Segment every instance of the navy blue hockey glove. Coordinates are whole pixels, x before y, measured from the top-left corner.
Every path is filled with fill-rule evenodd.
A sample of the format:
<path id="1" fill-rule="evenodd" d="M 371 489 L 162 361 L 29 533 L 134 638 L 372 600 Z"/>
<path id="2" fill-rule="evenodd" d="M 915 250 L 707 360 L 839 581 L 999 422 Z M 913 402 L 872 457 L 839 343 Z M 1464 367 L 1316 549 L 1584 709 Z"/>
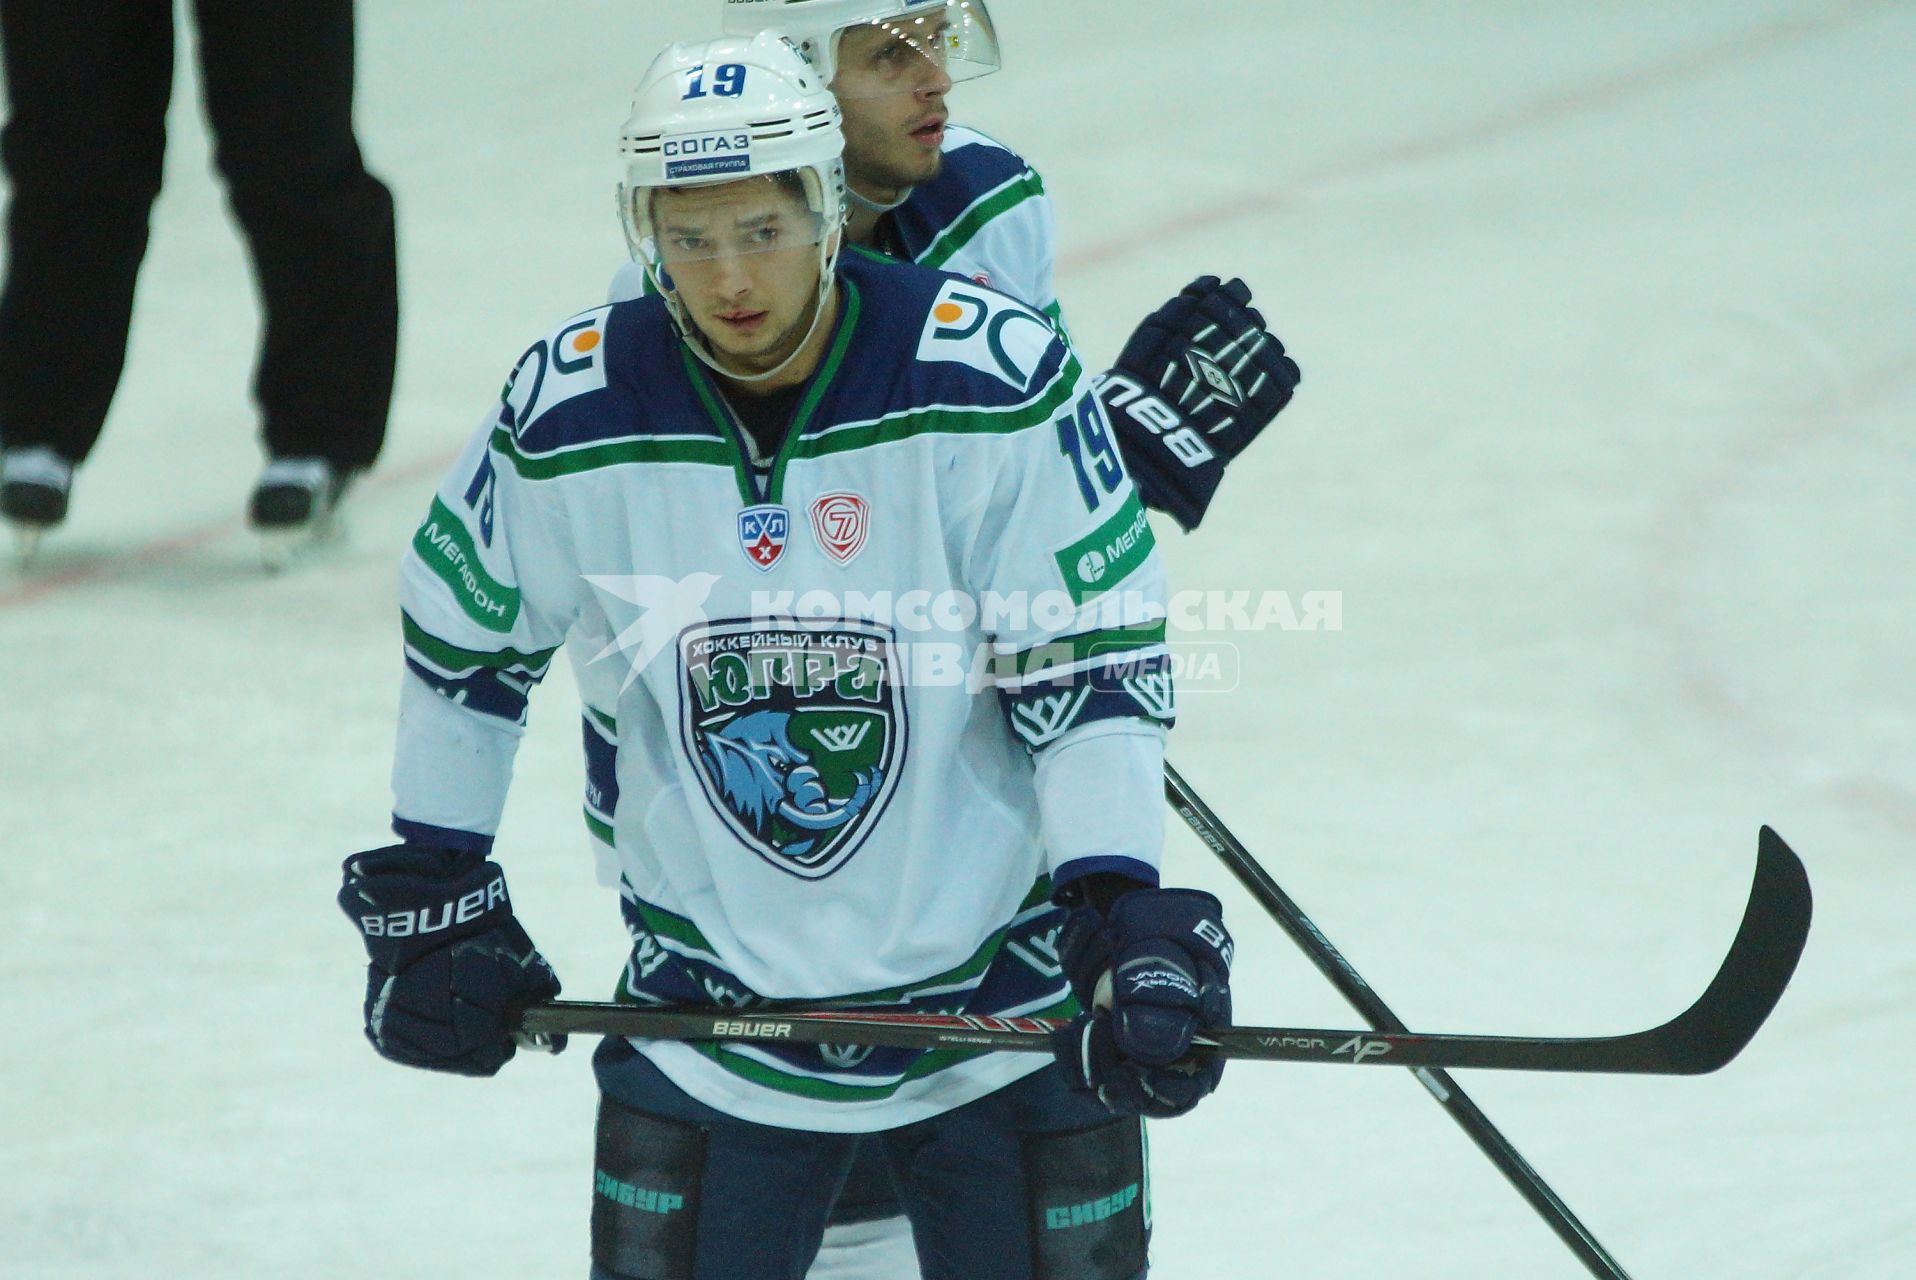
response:
<path id="1" fill-rule="evenodd" d="M 1233 945 L 1221 922 L 1221 906 L 1214 896 L 1197 890 L 1143 888 L 1124 894 L 1103 911 L 1093 904 L 1076 907 L 1068 918 L 1059 944 L 1064 966 L 1084 1013 L 1054 1036 L 1054 1050 L 1076 1086 L 1094 1091 L 1112 1112 L 1161 1118 L 1184 1114 L 1218 1086 L 1225 1062 L 1219 1055 L 1190 1053 L 1192 1038 L 1202 1028 L 1230 1023 L 1229 969 Z"/>
<path id="2" fill-rule="evenodd" d="M 501 867 L 478 854 L 412 845 L 396 845 L 356 855 L 346 861 L 338 903 L 360 930 L 370 959 L 365 1004 L 365 1033 L 381 1056 L 406 1065 L 476 1076 L 493 1076 L 516 1052 L 512 1030 L 523 1007 L 558 996 L 561 983 L 513 915 Z M 561 1036 L 549 1046 L 554 1053 L 565 1047 Z"/>
<path id="3" fill-rule="evenodd" d="M 1125 345 L 1113 369 L 1097 377 L 1098 394 L 1117 433 L 1123 457 L 1146 505 L 1170 514 L 1187 531 L 1197 528 L 1228 465 L 1290 401 L 1302 374 L 1251 302 L 1251 289 L 1241 280 L 1205 276 L 1196 280 L 1142 322 Z"/>

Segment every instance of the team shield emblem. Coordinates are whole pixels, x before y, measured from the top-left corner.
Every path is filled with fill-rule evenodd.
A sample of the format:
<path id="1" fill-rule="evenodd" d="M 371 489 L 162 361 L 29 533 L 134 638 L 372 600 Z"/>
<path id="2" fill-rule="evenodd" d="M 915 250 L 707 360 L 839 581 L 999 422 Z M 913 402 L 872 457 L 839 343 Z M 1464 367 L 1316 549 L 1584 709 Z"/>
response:
<path id="1" fill-rule="evenodd" d="M 864 545 L 870 529 L 870 504 L 860 495 L 849 492 L 835 492 L 820 496 L 810 507 L 810 518 L 815 537 L 828 556 L 841 565 L 849 563 Z"/>
<path id="2" fill-rule="evenodd" d="M 854 854 L 890 800 L 904 755 L 907 719 L 891 629 L 864 622 L 839 621 L 778 626 L 750 620 L 730 620 L 689 627 L 680 637 L 682 746 L 695 768 L 708 801 L 737 837 L 771 865 L 803 879 L 830 876 Z"/>
<path id="3" fill-rule="evenodd" d="M 789 539 L 789 513 L 784 506 L 765 504 L 745 508 L 737 514 L 737 528 L 740 545 L 748 561 L 761 572 L 772 570 L 782 556 Z"/>

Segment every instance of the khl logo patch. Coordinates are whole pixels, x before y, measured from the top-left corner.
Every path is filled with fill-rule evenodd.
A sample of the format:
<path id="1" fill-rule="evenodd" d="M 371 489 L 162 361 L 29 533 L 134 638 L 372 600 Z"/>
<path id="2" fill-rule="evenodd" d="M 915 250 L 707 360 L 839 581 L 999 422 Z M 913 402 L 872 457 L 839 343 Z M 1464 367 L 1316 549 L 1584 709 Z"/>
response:
<path id="1" fill-rule="evenodd" d="M 769 572 L 781 558 L 789 539 L 789 511 L 781 505 L 762 504 L 745 508 L 738 513 L 737 526 L 740 545 L 748 561 L 761 572 Z"/>
<path id="2" fill-rule="evenodd" d="M 860 495 L 850 492 L 835 492 L 820 496 L 810 507 L 811 524 L 818 543 L 831 559 L 842 565 L 854 558 L 865 544 L 870 529 L 870 503 Z"/>
<path id="3" fill-rule="evenodd" d="M 906 744 L 906 717 L 895 640 L 890 628 L 858 621 L 832 621 L 781 627 L 738 618 L 688 628 L 679 639 L 682 748 L 693 762 L 708 801 L 737 837 L 771 865 L 806 880 L 827 877 L 853 855 L 894 792 Z"/>

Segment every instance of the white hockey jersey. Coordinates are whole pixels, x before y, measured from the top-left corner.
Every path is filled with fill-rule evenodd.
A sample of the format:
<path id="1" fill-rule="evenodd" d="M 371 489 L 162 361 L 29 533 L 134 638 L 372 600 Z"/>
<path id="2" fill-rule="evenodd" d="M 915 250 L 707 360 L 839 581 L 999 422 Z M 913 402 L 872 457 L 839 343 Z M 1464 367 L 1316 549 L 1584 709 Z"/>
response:
<path id="1" fill-rule="evenodd" d="M 1039 174 L 1021 155 L 977 130 L 955 124 L 947 126 L 940 174 L 913 189 L 905 202 L 880 221 L 879 236 L 889 256 L 957 274 L 1007 294 L 1040 311 L 1062 329 L 1062 313 L 1054 289 L 1057 215 Z M 616 797 L 616 746 L 606 724 L 610 714 L 587 693 L 583 729 L 587 745 L 587 781 L 583 818 L 604 880 L 617 878 L 611 837 Z M 650 292 L 643 266 L 632 260 L 616 271 L 607 294 L 610 303 L 634 300 Z"/>
<path id="2" fill-rule="evenodd" d="M 1140 739 L 1155 753 L 1173 716 L 1162 570 L 1149 527 L 1077 357 L 1041 313 L 962 280 L 853 251 L 840 263 L 840 319 L 769 473 L 760 479 L 714 379 L 682 346 L 658 298 L 616 304 L 577 316 L 526 352 L 509 381 L 496 423 L 472 442 L 417 533 L 402 575 L 408 677 L 395 770 L 395 828 L 411 840 L 485 849 L 496 831 L 530 687 L 566 644 L 611 775 L 594 777 L 634 947 L 619 995 L 635 1002 L 760 1007 L 768 1001 L 830 1002 L 927 1011 L 1064 1015 L 1073 1008 L 1055 956 L 1049 873 L 1071 858 L 1154 872 L 1162 813 L 1153 769 L 1135 767 Z M 643 1043 L 639 1047 L 694 1098 L 756 1122 L 841 1131 L 887 1128 L 966 1103 L 1044 1064 L 1039 1055 Z M 1132 769 L 1116 786 L 1098 781 L 1109 768 Z"/>

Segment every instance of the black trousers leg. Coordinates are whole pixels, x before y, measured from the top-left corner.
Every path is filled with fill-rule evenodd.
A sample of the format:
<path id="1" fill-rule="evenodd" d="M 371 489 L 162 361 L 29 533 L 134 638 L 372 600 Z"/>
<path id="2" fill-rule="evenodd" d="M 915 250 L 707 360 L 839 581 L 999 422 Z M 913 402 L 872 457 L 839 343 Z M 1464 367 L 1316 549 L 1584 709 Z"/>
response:
<path id="1" fill-rule="evenodd" d="M 383 441 L 393 384 L 398 326 L 394 209 L 389 190 L 365 170 L 353 130 L 354 20 L 352 0 L 307 0 L 285 5 L 246 0 L 194 0 L 207 105 L 216 138 L 216 163 L 227 184 L 232 207 L 248 239 L 267 317 L 255 383 L 268 449 L 275 456 L 319 456 L 349 468 L 371 465 Z"/>
<path id="2" fill-rule="evenodd" d="M 83 459 L 98 438 L 123 367 L 137 271 L 146 247 L 151 205 L 160 188 L 166 111 L 174 65 L 171 0 L 0 0 L 0 30 L 12 114 L 0 139 L 0 153 L 11 181 L 6 284 L 0 291 L 0 440 L 11 446 L 50 446 L 74 462 Z"/>

